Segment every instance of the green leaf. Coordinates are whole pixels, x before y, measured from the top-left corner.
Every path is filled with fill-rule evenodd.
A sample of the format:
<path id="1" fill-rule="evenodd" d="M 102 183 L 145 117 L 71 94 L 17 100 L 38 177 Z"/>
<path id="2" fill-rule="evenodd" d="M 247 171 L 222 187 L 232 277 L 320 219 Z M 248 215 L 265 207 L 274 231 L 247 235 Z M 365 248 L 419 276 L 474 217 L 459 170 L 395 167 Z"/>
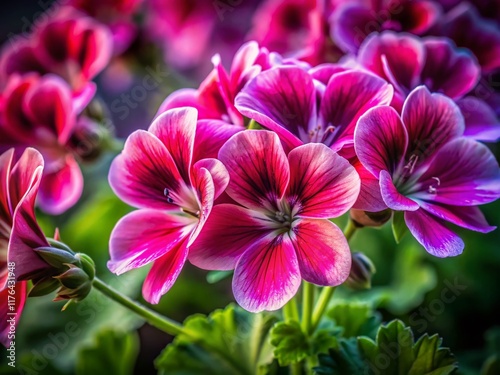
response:
<path id="1" fill-rule="evenodd" d="M 441 339 L 436 335 L 432 336 L 424 335 L 415 344 L 411 329 L 398 320 L 394 320 L 385 326 L 381 326 L 377 334 L 376 341 L 362 337 L 358 339 L 358 345 L 361 355 L 368 363 L 368 367 L 371 368 L 373 373 L 382 372 L 386 375 L 444 375 L 451 374 L 457 367 L 455 360 L 449 349 L 440 347 L 441 343 Z"/>
<path id="2" fill-rule="evenodd" d="M 224 279 L 225 279 L 233 274 L 233 271 L 211 271 L 207 273 L 206 279 L 208 283 L 213 284 L 214 284 Z"/>
<path id="3" fill-rule="evenodd" d="M 319 365 L 314 370 L 316 375 L 362 375 L 366 374 L 365 365 L 357 347 L 357 342 L 355 338 L 345 339 L 342 338 L 338 340 L 337 347 L 330 349 L 329 354 L 319 354 Z"/>
<path id="4" fill-rule="evenodd" d="M 405 222 L 404 217 L 404 212 L 402 211 L 394 211 L 393 216 L 392 225 L 392 229 L 393 233 L 396 243 L 400 243 L 402 239 L 408 231 L 408 228 Z"/>
<path id="5" fill-rule="evenodd" d="M 82 348 L 78 354 L 76 366 L 76 375 L 122 375 L 133 374 L 135 362 L 138 354 L 139 344 L 136 333 L 126 333 L 117 331 L 110 329 L 105 329 L 98 333 L 92 346 Z"/>
<path id="6" fill-rule="evenodd" d="M 200 374 L 207 375 L 226 374 L 231 375 L 236 374 L 255 375 L 259 366 L 272 362 L 272 353 L 266 342 L 270 328 L 276 321 L 275 316 L 270 314 L 252 314 L 234 305 L 229 305 L 226 309 L 215 311 L 207 317 L 200 314 L 194 315 L 186 319 L 184 326 L 188 334 L 181 334 L 176 337 L 173 343 L 168 346 L 154 362 L 160 374 L 177 375 L 191 375 Z"/>
<path id="7" fill-rule="evenodd" d="M 381 321 L 379 314 L 375 312 L 371 304 L 360 302 L 340 302 L 332 307 L 327 313 L 327 317 L 333 320 L 337 326 L 342 327 L 342 332 L 341 336 L 348 338 L 348 337 L 367 336 L 374 338 Z"/>
<path id="8" fill-rule="evenodd" d="M 280 366 L 286 366 L 290 364 L 299 362 L 306 358 L 322 353 L 327 353 L 329 349 L 337 345 L 336 331 L 332 328 L 323 328 L 318 330 L 310 337 L 304 334 L 299 323 L 295 321 L 289 321 L 287 322 L 280 322 L 275 325 L 271 331 L 271 344 L 275 347 L 274 354 L 278 361 Z"/>

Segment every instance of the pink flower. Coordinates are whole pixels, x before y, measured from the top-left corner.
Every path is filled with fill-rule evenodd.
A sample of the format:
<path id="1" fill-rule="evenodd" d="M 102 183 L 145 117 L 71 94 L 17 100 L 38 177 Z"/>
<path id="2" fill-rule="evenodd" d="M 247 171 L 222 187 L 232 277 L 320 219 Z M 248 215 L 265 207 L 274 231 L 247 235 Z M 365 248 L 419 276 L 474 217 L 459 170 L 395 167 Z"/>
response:
<path id="1" fill-rule="evenodd" d="M 250 312 L 279 309 L 296 294 L 302 280 L 325 286 L 339 285 L 347 279 L 350 270 L 351 258 L 347 241 L 339 228 L 327 219 L 340 216 L 350 208 L 356 200 L 360 186 L 359 178 L 353 167 L 344 159 L 323 144 L 309 144 L 297 147 L 286 155 L 276 134 L 268 131 L 247 130 L 232 137 L 220 150 L 219 157 L 229 171 L 230 178 L 227 193 L 238 204 L 221 204 L 215 206 L 196 242 L 192 246 L 189 257 L 193 264 L 204 269 L 221 270 L 235 270 L 233 281 L 233 292 L 238 303 Z"/>
<path id="2" fill-rule="evenodd" d="M 116 194 L 125 202 L 140 209 L 121 219 L 113 231 L 110 241 L 110 251 L 111 259 L 108 264 L 109 269 L 117 274 L 154 262 L 143 286 L 143 297 L 151 303 L 158 303 L 161 296 L 167 292 L 176 280 L 187 258 L 189 249 L 195 242 L 212 210 L 213 202 L 225 189 L 229 178 L 226 170 L 220 161 L 206 157 L 217 153 L 219 147 L 239 129 L 230 127 L 236 131 L 226 132 L 220 130 L 220 121 L 197 121 L 197 111 L 192 108 L 171 109 L 157 117 L 147 132 L 142 130 L 135 131 L 127 140 L 123 152 L 113 161 L 109 175 L 109 182 Z"/>
<path id="3" fill-rule="evenodd" d="M 5 82 L 12 73 L 22 73 L 36 72 L 41 74 L 54 73 L 64 78 L 72 87 L 76 91 L 84 90 L 89 81 L 97 75 L 108 64 L 112 50 L 112 40 L 108 29 L 91 18 L 83 16 L 73 11 L 62 10 L 56 16 L 38 25 L 28 39 L 19 39 L 13 43 L 6 46 L 2 52 L 0 67 L 0 76 Z"/>
<path id="4" fill-rule="evenodd" d="M 373 32 L 381 32 L 385 30 L 392 30 L 398 32 L 403 31 L 418 35 L 422 35 L 426 32 L 441 18 L 441 6 L 433 1 L 423 0 L 384 0 L 380 1 L 368 0 L 357 0 L 344 3 L 336 8 L 330 19 L 333 40 L 346 52 L 356 53 L 365 38 Z"/>
<path id="5" fill-rule="evenodd" d="M 255 42 L 248 42 L 241 47 L 235 55 L 229 73 L 224 69 L 219 54 L 213 57 L 214 68 L 202 83 L 198 89 L 180 89 L 168 96 L 162 104 L 158 113 L 162 113 L 169 109 L 190 106 L 198 109 L 199 119 L 217 119 L 232 124 L 240 126 L 244 125 L 243 117 L 234 106 L 234 101 L 236 96 L 246 84 L 250 80 L 260 72 L 268 69 L 277 64 L 295 64 L 294 60 L 282 60 L 281 56 L 274 53 L 269 53 L 266 48 L 262 48 Z"/>
<path id="6" fill-rule="evenodd" d="M 392 210 L 404 212 L 404 219 L 411 233 L 430 254 L 439 257 L 455 256 L 463 252 L 464 242 L 444 224 L 448 222 L 461 227 L 484 233 L 496 228 L 489 226 L 477 205 L 488 203 L 500 198 L 500 169 L 494 156 L 487 147 L 473 140 L 463 137 L 465 126 L 459 109 L 452 100 L 441 94 L 432 94 L 423 86 L 414 90 L 405 101 L 401 117 L 392 107 L 381 106 L 371 109 L 360 119 L 355 134 L 355 147 L 359 160 L 378 182 L 383 202 Z"/>
<path id="7" fill-rule="evenodd" d="M 81 195 L 83 187 L 83 178 L 79 167 L 68 144 L 74 129 L 77 114 L 86 106 L 91 97 L 88 93 L 84 93 L 80 96 L 74 97 L 70 88 L 67 83 L 57 76 L 49 75 L 40 77 L 34 73 L 21 77 L 14 75 L 9 81 L 0 98 L 0 146 L 22 148 L 33 146 L 40 150 L 45 160 L 45 167 L 38 198 L 40 206 L 44 211 L 53 214 L 59 214 L 65 211 L 77 202 Z"/>
<path id="8" fill-rule="evenodd" d="M 39 152 L 29 147 L 19 158 L 15 157 L 14 150 L 11 149 L 0 155 L 0 277 L 0 313 L 5 317 L 0 324 L 0 339 L 2 344 L 8 347 L 10 343 L 9 335 L 10 331 L 10 324 L 7 320 L 9 309 L 9 295 L 15 297 L 16 324 L 21 315 L 26 297 L 26 281 L 21 281 L 25 276 L 35 274 L 40 271 L 47 268 L 47 264 L 31 251 L 27 252 L 24 246 L 20 242 L 19 235 L 23 232 L 22 237 L 29 237 L 34 243 L 38 243 L 44 246 L 48 245 L 34 217 L 34 205 L 43 170 L 43 159 Z"/>

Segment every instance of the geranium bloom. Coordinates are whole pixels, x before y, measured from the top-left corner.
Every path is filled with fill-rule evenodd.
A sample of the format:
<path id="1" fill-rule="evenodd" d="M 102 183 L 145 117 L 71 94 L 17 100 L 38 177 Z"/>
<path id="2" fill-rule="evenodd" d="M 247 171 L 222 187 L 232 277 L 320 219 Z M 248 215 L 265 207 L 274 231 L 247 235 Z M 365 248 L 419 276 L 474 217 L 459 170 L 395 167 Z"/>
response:
<path id="1" fill-rule="evenodd" d="M 463 98 L 474 89 L 481 76 L 481 68 L 476 60 L 468 50 L 458 48 L 447 38 L 426 38 L 422 39 L 408 34 L 399 34 L 391 32 L 371 35 L 360 48 L 356 61 L 363 67 L 391 82 L 395 88 L 395 95 L 392 104 L 396 109 L 400 110 L 405 98 L 414 88 L 424 84 L 433 92 L 442 93 L 455 100 L 461 108 L 466 121 L 466 135 L 478 140 L 495 141 L 500 137 L 500 121 L 491 115 L 491 110 L 485 102 L 478 98 Z"/>
<path id="2" fill-rule="evenodd" d="M 354 128 L 359 117 L 371 107 L 391 103 L 393 90 L 387 82 L 372 74 L 355 70 L 340 72 L 331 76 L 326 86 L 315 80 L 308 72 L 296 67 L 278 67 L 261 73 L 248 83 L 236 98 L 235 103 L 236 107 L 242 114 L 255 120 L 264 127 L 277 133 L 285 144 L 291 148 L 310 142 L 323 143 L 337 152 L 345 147 L 352 147 Z"/>
<path id="3" fill-rule="evenodd" d="M 359 160 L 373 176 L 379 180 L 381 194 L 386 206 L 396 211 L 404 211 L 404 218 L 410 231 L 430 254 L 440 257 L 454 256 L 460 254 L 464 247 L 463 241 L 444 224 L 448 222 L 469 229 L 485 233 L 495 229 L 488 225 L 477 205 L 492 202 L 500 197 L 500 170 L 494 156 L 487 147 L 473 140 L 462 137 L 465 127 L 460 111 L 452 100 L 440 94 L 432 94 L 424 87 L 419 87 L 410 94 L 405 102 L 401 117 L 392 107 L 382 106 L 374 108 L 361 118 L 355 131 L 355 147 Z"/>
<path id="4" fill-rule="evenodd" d="M 217 119 L 234 125 L 243 126 L 243 117 L 236 109 L 234 105 L 235 98 L 248 81 L 257 75 L 261 71 L 269 69 L 274 65 L 281 64 L 296 63 L 292 60 L 282 60 L 278 54 L 270 53 L 266 48 L 262 48 L 254 41 L 244 44 L 238 51 L 234 57 L 229 73 L 224 69 L 219 54 L 213 57 L 214 68 L 202 83 L 198 89 L 180 89 L 168 96 L 162 104 L 158 113 L 162 113 L 169 109 L 189 106 L 198 109 L 200 119 Z"/>
<path id="5" fill-rule="evenodd" d="M 384 0 L 380 1 L 368 0 L 357 0 L 343 3 L 342 5 L 337 7 L 331 17 L 331 26 L 332 38 L 344 51 L 349 52 L 356 53 L 365 38 L 373 32 L 381 32 L 385 30 L 391 30 L 399 32 L 404 31 L 414 34 L 421 35 L 430 29 L 440 17 L 441 13 L 441 6 L 433 1 L 421 0 Z"/>
<path id="6" fill-rule="evenodd" d="M 43 170 L 43 157 L 35 150 L 28 147 L 20 157 L 16 159 L 13 148 L 0 155 L 0 273 L 0 313 L 5 317 L 0 324 L 0 342 L 6 346 L 11 342 L 8 336 L 10 332 L 10 324 L 7 320 L 9 317 L 8 312 L 13 312 L 8 303 L 10 295 L 15 297 L 15 311 L 17 315 L 15 321 L 18 322 L 23 309 L 26 296 L 26 281 L 15 282 L 19 277 L 46 268 L 46 264 L 34 254 L 28 254 L 26 258 L 24 252 L 18 245 L 18 234 L 13 238 L 13 225 L 17 233 L 20 229 L 31 233 L 31 237 L 38 240 L 39 236 L 44 237 L 37 225 L 30 225 L 37 222 L 34 219 L 34 205 Z M 25 268 L 28 257 L 30 260 L 29 269 Z M 8 265 L 11 265 L 11 275 L 9 275 Z M 14 296 L 10 291 L 15 291 Z"/>
<path id="7" fill-rule="evenodd" d="M 348 210 L 356 200 L 360 186 L 359 178 L 353 167 L 344 159 L 323 144 L 309 144 L 298 147 L 286 155 L 276 134 L 262 130 L 247 130 L 234 136 L 220 149 L 219 158 L 229 171 L 230 178 L 227 193 L 237 204 L 221 204 L 214 207 L 204 229 L 191 249 L 189 260 L 203 269 L 222 270 L 234 270 L 233 289 L 236 300 L 243 307 L 252 312 L 279 309 L 296 294 L 302 279 L 315 284 L 326 286 L 335 286 L 345 281 L 350 272 L 351 258 L 347 241 L 339 228 L 327 219 L 340 216 Z"/>
<path id="8" fill-rule="evenodd" d="M 36 74 L 30 74 L 22 77 L 13 76 L 0 97 L 0 147 L 16 147 L 21 148 L 29 146 L 37 147 L 43 155 L 45 160 L 45 168 L 38 199 L 40 207 L 45 211 L 52 214 L 59 214 L 65 211 L 77 202 L 81 195 L 83 187 L 83 179 L 81 171 L 68 144 L 75 126 L 77 114 L 85 107 L 91 97 L 86 94 L 78 97 L 74 97 L 70 88 L 66 82 L 57 76 L 51 75 L 40 77 Z"/>
<path id="9" fill-rule="evenodd" d="M 11 44 L 7 45 L 3 51 L 0 66 L 0 76 L 5 82 L 12 73 L 23 73 L 36 72 L 41 74 L 54 73 L 62 77 L 77 91 L 85 90 L 87 82 L 94 77 L 108 64 L 112 50 L 112 40 L 109 30 L 104 26 L 98 23 L 92 18 L 80 15 L 73 11 L 61 11 L 58 15 L 38 25 L 28 39 L 20 39 Z"/>
<path id="10" fill-rule="evenodd" d="M 197 127 L 197 111 L 193 108 L 183 108 L 168 111 L 158 117 L 147 131 L 139 130 L 133 133 L 127 140 L 123 151 L 113 162 L 109 174 L 109 182 L 116 194 L 125 202 L 140 209 L 121 219 L 113 231 L 110 241 L 110 251 L 111 259 L 107 266 L 112 272 L 119 274 L 155 261 L 143 285 L 143 298 L 152 303 L 158 303 L 161 296 L 167 292 L 176 280 L 187 258 L 189 248 L 196 240 L 211 212 L 214 200 L 223 192 L 228 182 L 227 172 L 222 163 L 213 158 L 203 159 L 206 154 L 201 152 L 207 147 L 211 149 L 210 154 L 217 153 L 213 148 L 215 144 L 219 146 L 234 133 L 218 132 L 220 123 L 216 121 L 205 122 Z"/>

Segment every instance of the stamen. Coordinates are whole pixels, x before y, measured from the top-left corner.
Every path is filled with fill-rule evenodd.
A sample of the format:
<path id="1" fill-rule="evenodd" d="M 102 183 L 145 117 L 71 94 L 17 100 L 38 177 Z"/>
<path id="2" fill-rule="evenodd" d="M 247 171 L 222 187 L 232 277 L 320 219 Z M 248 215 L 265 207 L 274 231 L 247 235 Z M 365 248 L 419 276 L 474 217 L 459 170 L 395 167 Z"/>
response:
<path id="1" fill-rule="evenodd" d="M 404 168 L 409 174 L 413 173 L 415 167 L 418 161 L 419 156 L 415 154 L 412 154 L 410 158 L 408 163 Z"/>
<path id="2" fill-rule="evenodd" d="M 437 187 L 433 185 L 430 185 L 428 189 L 428 192 L 431 194 L 437 194 Z M 440 187 L 440 179 L 437 177 L 432 177 L 436 182 L 438 187 L 439 185 Z"/>

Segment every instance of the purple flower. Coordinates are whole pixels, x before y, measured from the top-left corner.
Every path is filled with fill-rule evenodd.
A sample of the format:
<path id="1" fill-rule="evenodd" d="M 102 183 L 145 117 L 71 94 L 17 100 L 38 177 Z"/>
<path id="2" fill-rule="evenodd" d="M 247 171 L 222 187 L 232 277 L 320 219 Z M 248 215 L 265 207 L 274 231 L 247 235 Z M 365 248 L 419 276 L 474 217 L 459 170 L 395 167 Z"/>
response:
<path id="1" fill-rule="evenodd" d="M 410 231 L 430 254 L 440 257 L 460 255 L 464 247 L 463 241 L 444 224 L 448 222 L 469 229 L 485 233 L 495 229 L 488 225 L 477 205 L 492 202 L 500 197 L 500 169 L 494 156 L 487 147 L 473 140 L 463 137 L 465 126 L 459 109 L 452 100 L 440 94 L 431 94 L 427 88 L 419 87 L 412 92 L 405 101 L 401 116 L 392 107 L 380 106 L 372 109 L 361 118 L 355 131 L 355 147 L 359 160 L 374 177 L 378 178 L 382 197 L 388 208 L 397 211 L 404 211 L 404 218 Z"/>

